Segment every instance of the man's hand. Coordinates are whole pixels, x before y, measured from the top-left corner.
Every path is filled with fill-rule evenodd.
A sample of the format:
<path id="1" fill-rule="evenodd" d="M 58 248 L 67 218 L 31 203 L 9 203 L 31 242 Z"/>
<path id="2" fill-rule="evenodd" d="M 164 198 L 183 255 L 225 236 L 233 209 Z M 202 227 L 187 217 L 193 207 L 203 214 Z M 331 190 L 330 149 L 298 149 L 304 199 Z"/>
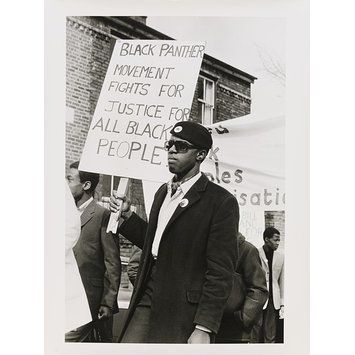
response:
<path id="1" fill-rule="evenodd" d="M 280 308 L 279 315 L 279 319 L 284 319 L 284 308 L 283 304 Z"/>
<path id="2" fill-rule="evenodd" d="M 188 340 L 188 343 L 191 344 L 209 344 L 210 342 L 210 337 L 209 333 L 206 332 L 195 328 L 195 329 L 190 336 Z"/>
<path id="3" fill-rule="evenodd" d="M 109 203 L 109 207 L 111 212 L 115 213 L 119 211 L 121 208 L 121 212 L 126 212 L 130 210 L 130 207 L 131 203 L 129 199 L 126 196 L 118 194 L 116 191 L 113 191 L 113 193 L 110 198 Z"/>
<path id="4" fill-rule="evenodd" d="M 112 316 L 112 312 L 110 308 L 106 306 L 100 306 L 98 313 L 98 319 L 103 319 L 108 318 Z"/>

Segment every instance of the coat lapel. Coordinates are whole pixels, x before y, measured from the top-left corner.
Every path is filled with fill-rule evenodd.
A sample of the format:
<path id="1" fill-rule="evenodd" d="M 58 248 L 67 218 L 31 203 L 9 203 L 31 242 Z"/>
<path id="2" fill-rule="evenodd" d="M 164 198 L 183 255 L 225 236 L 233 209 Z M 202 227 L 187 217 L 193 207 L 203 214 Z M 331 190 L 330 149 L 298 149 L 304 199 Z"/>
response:
<path id="1" fill-rule="evenodd" d="M 185 206 L 180 203 L 174 212 L 167 225 L 164 231 L 164 234 L 179 216 L 187 210 L 201 198 L 200 193 L 205 190 L 208 182 L 208 178 L 204 175 L 202 175 L 186 194 L 183 199 L 187 200 L 189 202 Z"/>
<path id="2" fill-rule="evenodd" d="M 276 251 L 275 251 L 273 256 L 272 265 L 272 269 L 274 273 L 275 268 L 275 264 L 276 265 L 278 261 L 277 260 L 278 256 Z"/>
<path id="3" fill-rule="evenodd" d="M 267 267 L 268 267 L 268 263 L 265 252 L 262 246 L 259 250 L 260 257 L 262 261 L 265 265 Z"/>
<path id="4" fill-rule="evenodd" d="M 96 203 L 94 200 L 86 207 L 81 216 L 81 227 L 83 227 L 93 216 L 95 212 L 96 204 Z"/>
<path id="5" fill-rule="evenodd" d="M 149 217 L 149 222 L 148 227 L 149 225 L 148 236 L 149 242 L 153 241 L 157 224 L 159 213 L 162 205 L 167 193 L 167 184 L 165 184 L 161 186 L 157 192 L 152 205 L 151 210 Z"/>
<path id="6" fill-rule="evenodd" d="M 278 266 L 279 266 L 280 262 L 280 258 L 281 256 L 279 252 L 277 251 L 275 251 L 274 254 L 272 268 L 273 266 L 273 270 L 275 270 L 275 267 Z"/>
<path id="7" fill-rule="evenodd" d="M 151 208 L 151 210 L 149 218 L 149 223 L 156 224 L 159 215 L 160 209 L 166 196 L 167 192 L 167 184 L 165 184 L 161 186 L 157 192 Z"/>

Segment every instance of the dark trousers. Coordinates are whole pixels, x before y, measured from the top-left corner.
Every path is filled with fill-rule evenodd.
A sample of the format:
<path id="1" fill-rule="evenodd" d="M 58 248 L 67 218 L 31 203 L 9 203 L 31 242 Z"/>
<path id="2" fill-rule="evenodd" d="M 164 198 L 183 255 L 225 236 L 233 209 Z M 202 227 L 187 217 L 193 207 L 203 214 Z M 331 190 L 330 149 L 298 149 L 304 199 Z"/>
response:
<path id="1" fill-rule="evenodd" d="M 138 305 L 136 308 L 123 337 L 121 343 L 149 343 L 149 339 L 148 335 L 149 331 L 149 323 L 151 310 L 151 306 Z"/>
<path id="2" fill-rule="evenodd" d="M 262 341 L 260 339 L 261 335 L 262 323 L 263 317 L 262 312 L 258 320 L 253 326 L 250 333 L 250 343 L 258 343 Z"/>
<path id="3" fill-rule="evenodd" d="M 131 320 L 123 337 L 121 343 L 149 343 L 149 330 L 150 326 L 149 326 L 151 310 L 151 306 L 147 305 L 139 304 L 136 308 Z M 210 342 L 213 343 L 215 342 L 215 334 L 210 334 Z"/>
<path id="4" fill-rule="evenodd" d="M 278 322 L 277 328 L 276 343 L 284 343 L 284 319 L 279 319 Z"/>
<path id="5" fill-rule="evenodd" d="M 149 343 L 149 334 L 148 336 L 150 326 L 149 324 L 150 320 L 151 308 L 153 291 L 154 287 L 154 281 L 155 267 L 153 265 L 150 278 L 147 284 L 146 289 L 142 298 L 137 306 L 125 332 L 121 342 L 124 343 Z"/>
<path id="6" fill-rule="evenodd" d="M 113 342 L 113 334 L 112 330 L 113 326 L 113 317 L 106 319 L 102 319 L 93 321 L 87 324 L 69 332 L 65 334 L 65 342 L 101 342 L 108 343 Z"/>
<path id="7" fill-rule="evenodd" d="M 147 284 L 146 289 L 142 298 L 135 309 L 134 313 L 121 340 L 122 343 L 150 343 L 149 335 L 150 325 L 150 320 L 152 300 L 154 288 L 154 276 L 156 271 L 155 266 L 153 266 L 150 278 Z M 210 334 L 211 343 L 215 343 L 215 334 Z"/>
<path id="8" fill-rule="evenodd" d="M 263 312 L 263 317 L 261 333 L 261 342 L 268 343 L 276 343 L 277 327 L 279 316 L 279 311 L 274 308 L 274 303 L 273 305 L 272 299 L 269 299 L 267 307 Z"/>

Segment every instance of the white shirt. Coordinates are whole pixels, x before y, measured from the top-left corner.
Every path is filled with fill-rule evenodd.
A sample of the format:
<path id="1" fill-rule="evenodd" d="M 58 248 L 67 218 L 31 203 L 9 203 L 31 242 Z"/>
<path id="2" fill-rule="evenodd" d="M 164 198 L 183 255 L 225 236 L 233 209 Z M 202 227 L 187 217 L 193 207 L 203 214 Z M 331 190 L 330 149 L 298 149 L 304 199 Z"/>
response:
<path id="1" fill-rule="evenodd" d="M 80 216 L 81 216 L 87 206 L 93 201 L 93 197 L 90 198 L 85 202 L 82 204 L 77 208 Z"/>
<path id="2" fill-rule="evenodd" d="M 159 244 L 166 226 L 171 218 L 176 209 L 183 199 L 186 194 L 202 175 L 200 171 L 198 174 L 184 182 L 180 185 L 173 196 L 171 196 L 171 181 L 168 182 L 168 189 L 167 194 L 162 205 L 159 213 L 157 227 L 154 239 L 152 246 L 152 253 L 155 258 L 158 254 Z"/>

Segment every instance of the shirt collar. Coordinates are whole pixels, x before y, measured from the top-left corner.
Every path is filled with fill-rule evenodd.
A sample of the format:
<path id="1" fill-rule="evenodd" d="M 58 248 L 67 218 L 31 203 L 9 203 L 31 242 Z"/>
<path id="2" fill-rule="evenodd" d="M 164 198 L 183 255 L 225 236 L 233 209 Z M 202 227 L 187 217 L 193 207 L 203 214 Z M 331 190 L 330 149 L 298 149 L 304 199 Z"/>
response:
<path id="1" fill-rule="evenodd" d="M 179 195 L 181 192 L 185 195 L 189 190 L 197 181 L 202 175 L 202 173 L 200 172 L 196 174 L 196 175 L 184 182 L 178 187 L 177 192 L 174 196 L 178 193 Z M 171 191 L 172 179 L 167 183 L 168 194 L 170 197 Z"/>
<path id="2" fill-rule="evenodd" d="M 89 199 L 78 207 L 78 211 L 81 212 L 83 212 L 88 205 L 93 201 L 93 197 L 90 197 Z"/>

